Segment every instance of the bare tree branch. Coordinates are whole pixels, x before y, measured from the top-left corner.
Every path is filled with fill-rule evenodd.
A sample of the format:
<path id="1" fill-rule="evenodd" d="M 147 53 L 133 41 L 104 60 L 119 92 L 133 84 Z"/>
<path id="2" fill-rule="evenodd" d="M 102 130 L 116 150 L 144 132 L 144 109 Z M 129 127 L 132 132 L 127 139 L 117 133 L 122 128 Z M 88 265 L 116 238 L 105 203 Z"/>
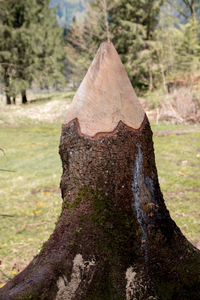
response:
<path id="1" fill-rule="evenodd" d="M 103 0 L 103 7 L 105 20 L 107 35 L 107 41 L 110 42 L 110 33 L 109 28 L 108 17 L 107 4 L 107 0 Z"/>
<path id="2" fill-rule="evenodd" d="M 192 15 L 193 15 L 194 10 L 193 9 L 193 2 L 194 4 L 193 0 L 192 3 L 188 0 L 182 0 L 186 6 L 187 7 L 189 8 Z"/>

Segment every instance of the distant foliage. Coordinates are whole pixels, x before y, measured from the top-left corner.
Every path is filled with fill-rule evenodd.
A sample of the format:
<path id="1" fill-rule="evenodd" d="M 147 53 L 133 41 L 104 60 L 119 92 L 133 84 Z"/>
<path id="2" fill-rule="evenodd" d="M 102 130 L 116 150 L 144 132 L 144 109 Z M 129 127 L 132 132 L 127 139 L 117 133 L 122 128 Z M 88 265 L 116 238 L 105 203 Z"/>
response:
<path id="1" fill-rule="evenodd" d="M 50 6 L 52 7 L 56 7 L 57 9 L 57 18 L 60 26 L 67 27 L 69 27 L 71 24 L 73 20 L 73 19 L 77 14 L 78 13 L 83 11 L 84 9 L 84 3 L 86 3 L 89 1 L 87 0 L 51 0 L 50 2 Z"/>
<path id="2" fill-rule="evenodd" d="M 190 21 L 191 17 L 195 16 L 198 17 L 199 17 L 200 11 L 200 1 L 198 0 L 166 0 L 166 3 L 170 4 L 171 12 L 173 15 L 178 17 L 179 22 L 185 24 Z"/>

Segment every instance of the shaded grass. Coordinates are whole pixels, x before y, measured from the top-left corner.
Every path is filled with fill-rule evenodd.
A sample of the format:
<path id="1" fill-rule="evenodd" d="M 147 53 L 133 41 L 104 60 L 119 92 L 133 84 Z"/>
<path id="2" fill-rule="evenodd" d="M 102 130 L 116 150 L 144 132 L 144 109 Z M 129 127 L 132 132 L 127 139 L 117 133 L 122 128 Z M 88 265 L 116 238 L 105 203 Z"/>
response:
<path id="1" fill-rule="evenodd" d="M 60 120 L 52 123 L 47 122 L 27 123 L 22 120 L 20 124 L 13 123 L 0 125 L 0 146 L 5 150 L 6 156 L 0 151 L 0 169 L 9 170 L 15 172 L 0 172 L 0 259 L 1 263 L 0 284 L 6 281 L 8 277 L 12 277 L 20 270 L 37 254 L 43 243 L 49 236 L 53 230 L 61 208 L 61 198 L 59 189 L 59 185 L 61 174 L 61 162 L 58 153 L 58 148 L 61 129 Z M 195 244 L 199 243 L 200 232 L 199 223 L 200 217 L 199 213 L 200 209 L 200 183 L 199 179 L 200 159 L 198 155 L 200 152 L 200 133 L 190 133 L 185 135 L 155 136 L 154 138 L 156 159 L 161 187 L 172 217 L 176 222 L 188 239 Z M 154 130 L 173 130 L 181 127 L 162 123 L 158 126 L 154 125 L 152 126 Z M 189 127 L 187 126 L 181 126 L 185 129 Z M 28 107 L 23 108 L 28 111 Z M 196 126 L 188 126 L 192 128 Z"/>

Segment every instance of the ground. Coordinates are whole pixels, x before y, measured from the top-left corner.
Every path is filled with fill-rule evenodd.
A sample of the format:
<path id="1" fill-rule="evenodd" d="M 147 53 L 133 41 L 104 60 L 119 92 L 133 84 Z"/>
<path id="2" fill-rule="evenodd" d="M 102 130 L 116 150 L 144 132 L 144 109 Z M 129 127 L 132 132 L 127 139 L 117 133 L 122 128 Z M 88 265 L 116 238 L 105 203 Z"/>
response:
<path id="1" fill-rule="evenodd" d="M 47 240 L 54 227 L 61 208 L 61 199 L 59 186 L 62 169 L 58 151 L 59 140 L 61 131 L 61 124 L 64 119 L 66 111 L 74 93 L 67 93 L 45 96 L 41 102 L 41 96 L 30 104 L 24 107 L 18 105 L 16 106 L 6 107 L 0 97 L 0 146 L 4 151 L 0 151 L 0 237 L 1 241 L 0 248 L 0 286 L 24 267 L 39 250 L 45 240 Z M 152 124 L 152 128 L 155 133 L 154 140 L 156 160 L 161 188 L 172 217 L 185 235 L 192 243 L 200 248 L 200 200 L 200 183 L 199 179 L 200 157 L 200 125 L 175 125 L 164 123 Z"/>

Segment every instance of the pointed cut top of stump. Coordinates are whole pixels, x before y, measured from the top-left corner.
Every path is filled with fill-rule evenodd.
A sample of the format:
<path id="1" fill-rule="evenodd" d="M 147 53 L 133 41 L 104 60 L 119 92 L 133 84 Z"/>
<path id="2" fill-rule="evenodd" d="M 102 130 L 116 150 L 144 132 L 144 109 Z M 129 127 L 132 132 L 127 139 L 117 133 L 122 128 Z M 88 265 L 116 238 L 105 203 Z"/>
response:
<path id="1" fill-rule="evenodd" d="M 76 118 L 79 122 L 80 130 L 82 134 L 93 137 L 98 133 L 109 133 L 113 131 L 121 121 L 128 126 L 134 129 L 139 129 L 144 119 L 145 114 L 143 108 L 139 102 L 120 58 L 112 43 L 108 42 L 103 42 L 100 46 L 96 55 L 76 94 L 68 111 L 65 123 L 68 123 Z"/>

